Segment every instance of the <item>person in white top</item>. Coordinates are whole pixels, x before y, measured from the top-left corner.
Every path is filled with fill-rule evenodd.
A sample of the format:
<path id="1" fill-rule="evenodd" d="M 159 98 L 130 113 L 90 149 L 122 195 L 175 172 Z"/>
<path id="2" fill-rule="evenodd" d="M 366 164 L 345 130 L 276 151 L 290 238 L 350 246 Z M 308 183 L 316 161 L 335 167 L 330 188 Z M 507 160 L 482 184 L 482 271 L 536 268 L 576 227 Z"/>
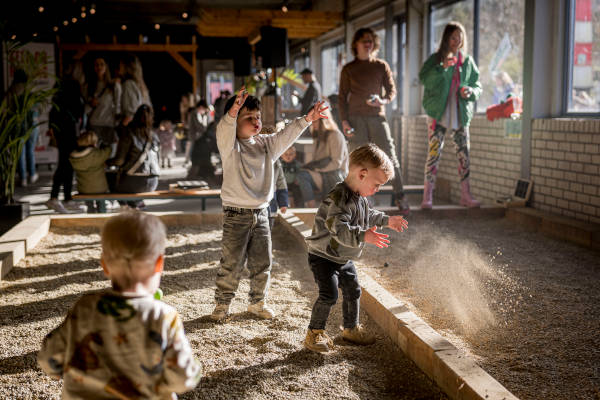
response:
<path id="1" fill-rule="evenodd" d="M 298 118 L 278 132 L 266 135 L 258 135 L 262 128 L 260 102 L 255 96 L 248 96 L 243 87 L 236 97 L 232 97 L 226 104 L 224 114 L 217 127 L 216 136 L 223 167 L 223 180 L 221 195 L 224 212 L 221 265 L 217 273 L 215 298 L 216 306 L 211 316 L 213 320 L 224 320 L 229 313 L 229 308 L 238 286 L 241 273 L 246 263 L 250 274 L 250 303 L 248 311 L 262 318 L 271 318 L 275 315 L 266 303 L 271 267 L 271 238 L 268 217 L 268 205 L 273 196 L 274 163 L 312 122 L 324 117 L 323 112 L 328 107 L 323 107 L 323 102 L 316 103 L 306 116 Z"/>

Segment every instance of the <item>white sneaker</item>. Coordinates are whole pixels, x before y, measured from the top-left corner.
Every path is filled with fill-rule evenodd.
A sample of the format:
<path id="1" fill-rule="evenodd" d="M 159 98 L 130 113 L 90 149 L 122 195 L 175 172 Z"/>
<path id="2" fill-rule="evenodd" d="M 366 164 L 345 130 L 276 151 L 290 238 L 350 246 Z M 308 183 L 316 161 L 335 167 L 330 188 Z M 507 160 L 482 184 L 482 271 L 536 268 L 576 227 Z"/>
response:
<path id="1" fill-rule="evenodd" d="M 254 304 L 250 304 L 247 309 L 247 311 L 261 318 L 266 319 L 270 319 L 274 317 L 274 312 L 266 305 L 264 301 L 260 301 Z"/>
<path id="2" fill-rule="evenodd" d="M 39 178 L 39 174 L 35 173 L 34 175 L 30 176 L 29 181 L 29 183 L 33 184 L 33 183 L 37 182 Z"/>
<path id="3" fill-rule="evenodd" d="M 225 319 L 225 318 L 229 316 L 229 311 L 230 305 L 228 304 L 217 304 L 210 317 L 213 321 L 221 321 Z"/>
<path id="4" fill-rule="evenodd" d="M 68 214 L 69 212 L 64 206 L 60 200 L 56 199 L 49 199 L 45 204 L 48 208 L 53 210 L 61 214 Z"/>
<path id="5" fill-rule="evenodd" d="M 77 212 L 84 212 L 84 205 L 79 202 L 72 200 L 67 201 L 63 202 L 64 207 L 68 210 L 74 211 Z"/>

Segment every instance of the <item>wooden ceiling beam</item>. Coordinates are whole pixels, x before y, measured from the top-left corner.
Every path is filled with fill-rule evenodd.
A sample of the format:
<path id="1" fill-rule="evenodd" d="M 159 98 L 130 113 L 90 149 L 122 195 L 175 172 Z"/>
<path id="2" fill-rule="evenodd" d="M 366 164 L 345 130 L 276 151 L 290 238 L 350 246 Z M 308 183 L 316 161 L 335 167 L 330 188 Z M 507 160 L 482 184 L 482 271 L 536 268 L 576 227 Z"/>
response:
<path id="1" fill-rule="evenodd" d="M 143 52 L 194 52 L 198 49 L 196 44 L 126 44 L 114 43 L 110 44 L 90 43 L 84 44 L 60 44 L 59 46 L 62 51 L 120 51 Z"/>

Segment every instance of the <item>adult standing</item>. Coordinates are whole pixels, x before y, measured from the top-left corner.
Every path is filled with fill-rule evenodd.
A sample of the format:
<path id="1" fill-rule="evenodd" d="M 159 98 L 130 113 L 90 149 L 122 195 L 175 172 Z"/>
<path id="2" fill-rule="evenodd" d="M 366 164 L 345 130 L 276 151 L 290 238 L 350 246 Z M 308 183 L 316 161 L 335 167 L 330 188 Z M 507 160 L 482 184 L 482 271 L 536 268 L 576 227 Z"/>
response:
<path id="1" fill-rule="evenodd" d="M 120 61 L 120 75 L 122 78 L 122 88 L 121 103 L 122 119 L 121 124 L 125 127 L 130 123 L 141 105 L 145 104 L 151 107 L 151 103 L 148 89 L 144 81 L 142 66 L 138 58 L 134 55 L 128 54 Z"/>
<path id="2" fill-rule="evenodd" d="M 106 61 L 100 57 L 95 59 L 94 64 L 94 69 L 95 75 L 88 87 L 88 99 L 87 106 L 89 115 L 88 122 L 88 128 L 97 134 L 99 145 L 106 145 L 112 147 L 112 156 L 116 151 L 116 137 L 115 130 L 117 117 L 120 113 L 120 107 L 122 91 L 120 83 L 112 81 Z"/>
<path id="3" fill-rule="evenodd" d="M 313 160 L 302 167 L 297 176 L 297 181 L 306 207 L 315 208 L 317 205 L 316 199 L 320 201 L 322 196 L 326 196 L 333 187 L 339 182 L 344 180 L 348 172 L 348 159 L 349 155 L 347 145 L 344 137 L 338 129 L 328 109 L 322 113 L 328 118 L 319 120 L 312 124 L 310 128 L 314 142 Z M 314 196 L 316 192 L 319 196 Z"/>
<path id="4" fill-rule="evenodd" d="M 55 138 L 58 150 L 58 165 L 53 177 L 53 181 L 50 199 L 45 203 L 48 207 L 60 213 L 68 213 L 67 209 L 81 211 L 81 206 L 72 200 L 72 193 L 73 169 L 69 159 L 71 153 L 77 146 L 77 139 L 84 115 L 84 97 L 82 92 L 85 82 L 83 67 L 81 61 L 75 61 L 67 70 L 64 78 L 58 87 L 58 91 L 53 100 L 54 106 L 49 113 L 50 132 Z M 64 203 L 58 199 L 61 185 L 64 192 Z"/>
<path id="5" fill-rule="evenodd" d="M 360 28 L 354 35 L 352 42 L 352 51 L 355 56 L 354 60 L 344 66 L 341 72 L 339 91 L 339 107 L 343 133 L 349 140 L 349 152 L 362 145 L 371 142 L 382 149 L 392 161 L 394 166 L 394 177 L 392 181 L 397 207 L 405 214 L 409 213 L 410 209 L 404 195 L 400 166 L 396 154 L 396 149 L 390 128 L 385 116 L 385 105 L 391 102 L 396 94 L 396 90 L 392 72 L 388 64 L 383 60 L 376 57 L 378 51 L 380 47 L 380 40 L 377 34 L 370 28 Z"/>
<path id="6" fill-rule="evenodd" d="M 425 88 L 423 98 L 423 106 L 428 116 L 432 119 L 429 129 L 428 137 L 429 145 L 428 157 L 425 166 L 424 193 L 421 208 L 426 209 L 432 208 L 432 199 L 439 162 L 444 143 L 444 136 L 447 130 L 451 132 L 459 164 L 458 168 L 461 184 L 461 195 L 460 204 L 467 207 L 479 207 L 480 203 L 472 197 L 470 190 L 469 126 L 473 115 L 474 102 L 478 99 L 483 89 L 479 81 L 479 71 L 472 57 L 466 53 L 467 43 L 465 28 L 459 22 L 451 22 L 446 25 L 438 51 L 430 56 L 421 69 L 419 77 Z"/>
<path id="7" fill-rule="evenodd" d="M 319 83 L 315 78 L 312 70 L 308 68 L 304 68 L 300 73 L 302 80 L 307 86 L 305 91 L 301 99 L 299 95 L 295 90 L 292 94 L 300 98 L 300 102 L 301 108 L 300 115 L 306 115 L 314 105 L 317 102 L 321 99 L 321 87 Z"/>

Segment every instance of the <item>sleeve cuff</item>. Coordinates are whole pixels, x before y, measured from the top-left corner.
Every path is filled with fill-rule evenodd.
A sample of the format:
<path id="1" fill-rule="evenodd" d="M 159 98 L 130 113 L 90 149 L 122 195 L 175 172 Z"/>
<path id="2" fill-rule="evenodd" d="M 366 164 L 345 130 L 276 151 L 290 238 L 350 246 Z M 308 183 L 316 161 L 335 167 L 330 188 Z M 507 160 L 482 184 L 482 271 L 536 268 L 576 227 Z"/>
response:
<path id="1" fill-rule="evenodd" d="M 237 118 L 234 118 L 230 116 L 228 112 L 226 113 L 225 113 L 221 119 L 225 122 L 229 124 L 234 124 L 237 120 Z"/>
<path id="2" fill-rule="evenodd" d="M 365 242 L 365 238 L 366 230 L 360 230 L 358 235 L 358 239 L 359 243 L 363 243 Z"/>
<path id="3" fill-rule="evenodd" d="M 381 223 L 381 227 L 389 226 L 389 216 L 387 215 L 383 215 Z"/>
<path id="4" fill-rule="evenodd" d="M 312 125 L 312 120 L 311 122 L 307 122 L 305 118 L 305 116 L 302 116 L 297 118 L 298 121 L 299 119 L 302 129 L 304 129 Z"/>

